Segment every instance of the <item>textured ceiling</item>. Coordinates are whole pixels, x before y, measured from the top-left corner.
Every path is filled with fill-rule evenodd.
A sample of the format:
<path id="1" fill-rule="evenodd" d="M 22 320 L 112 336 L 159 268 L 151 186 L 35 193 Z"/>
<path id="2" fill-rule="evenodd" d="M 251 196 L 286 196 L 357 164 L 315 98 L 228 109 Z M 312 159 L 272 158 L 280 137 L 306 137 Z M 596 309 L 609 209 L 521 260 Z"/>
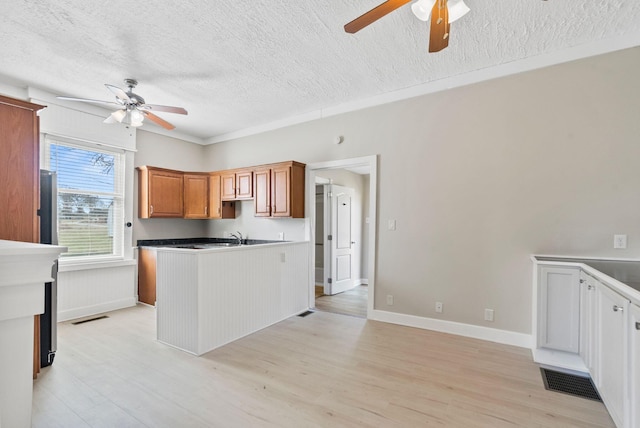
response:
<path id="1" fill-rule="evenodd" d="M 465 0 L 472 11 L 451 26 L 450 47 L 436 54 L 428 54 L 428 25 L 413 17 L 409 3 L 354 35 L 344 33 L 343 25 L 379 4 L 383 0 L 318 1 L 236 0 L 161 2 L 112 0 L 108 2 L 91 2 L 84 0 L 57 0 L 53 3 L 34 0 L 5 0 L 1 7 L 0 44 L 0 81 L 40 88 L 58 95 L 113 100 L 103 84 L 108 83 L 123 87 L 122 80 L 128 76 L 139 80 L 138 92 L 148 103 L 184 106 L 190 113 L 185 117 L 165 113 L 159 115 L 175 124 L 179 132 L 203 139 L 224 135 L 447 78 L 604 40 L 640 34 L 640 0 Z"/>

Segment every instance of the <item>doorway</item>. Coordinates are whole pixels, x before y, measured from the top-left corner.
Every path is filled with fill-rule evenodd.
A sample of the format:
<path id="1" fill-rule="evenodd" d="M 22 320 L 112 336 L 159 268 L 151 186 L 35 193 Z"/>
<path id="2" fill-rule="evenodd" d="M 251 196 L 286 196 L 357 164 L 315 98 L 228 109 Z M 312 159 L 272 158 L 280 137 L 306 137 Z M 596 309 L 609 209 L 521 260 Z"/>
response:
<path id="1" fill-rule="evenodd" d="M 313 243 L 310 258 L 310 291 L 309 306 L 323 310 L 332 307 L 330 311 L 365 317 L 374 308 L 375 266 L 375 230 L 377 182 L 377 156 L 366 157 L 319 163 L 307 165 L 307 207 L 310 214 L 309 239 Z"/>

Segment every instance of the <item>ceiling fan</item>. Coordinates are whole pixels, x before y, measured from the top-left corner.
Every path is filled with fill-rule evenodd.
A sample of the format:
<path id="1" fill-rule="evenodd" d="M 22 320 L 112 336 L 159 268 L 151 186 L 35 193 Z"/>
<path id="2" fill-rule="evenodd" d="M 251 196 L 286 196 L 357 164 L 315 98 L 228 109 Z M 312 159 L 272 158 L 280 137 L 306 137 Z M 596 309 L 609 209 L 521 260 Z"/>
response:
<path id="1" fill-rule="evenodd" d="M 61 96 L 57 96 L 58 99 L 91 103 L 104 105 L 118 108 L 105 119 L 103 123 L 123 123 L 134 127 L 141 126 L 145 117 L 165 129 L 172 130 L 175 126 L 156 115 L 151 111 L 157 111 L 187 115 L 188 113 L 184 108 L 151 104 L 147 104 L 143 98 L 132 91 L 138 84 L 136 79 L 128 78 L 123 81 L 128 88 L 126 92 L 121 88 L 108 84 L 104 85 L 116 96 L 116 102 Z"/>
<path id="2" fill-rule="evenodd" d="M 463 0 L 417 0 L 411 6 L 413 12 L 416 17 L 423 21 L 431 20 L 430 27 L 429 52 L 437 52 L 448 47 L 450 24 L 464 15 L 470 10 Z M 412 0 L 388 0 L 350 22 L 344 26 L 345 31 L 353 34 L 407 3 Z"/>

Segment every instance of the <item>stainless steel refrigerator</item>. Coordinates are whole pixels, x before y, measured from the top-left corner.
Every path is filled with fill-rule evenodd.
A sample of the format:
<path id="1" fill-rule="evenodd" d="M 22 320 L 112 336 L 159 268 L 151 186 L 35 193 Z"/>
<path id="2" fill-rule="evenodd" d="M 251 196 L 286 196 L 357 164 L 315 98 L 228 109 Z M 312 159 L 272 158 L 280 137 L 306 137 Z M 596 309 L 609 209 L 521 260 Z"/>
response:
<path id="1" fill-rule="evenodd" d="M 52 275 L 53 281 L 45 284 L 45 311 L 40 317 L 40 353 L 41 367 L 52 365 L 57 347 L 57 283 L 58 263 L 56 261 L 52 268 Z M 40 209 L 37 211 L 40 218 L 40 243 L 58 245 L 57 224 L 57 176 L 55 172 L 40 170 Z"/>

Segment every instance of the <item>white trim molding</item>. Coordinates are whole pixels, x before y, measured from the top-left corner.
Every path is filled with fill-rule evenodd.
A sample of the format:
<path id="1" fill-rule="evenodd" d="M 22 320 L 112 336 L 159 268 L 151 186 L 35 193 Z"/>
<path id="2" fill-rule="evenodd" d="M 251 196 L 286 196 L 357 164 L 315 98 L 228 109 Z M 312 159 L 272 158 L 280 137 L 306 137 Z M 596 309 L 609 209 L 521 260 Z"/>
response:
<path id="1" fill-rule="evenodd" d="M 374 310 L 369 312 L 368 319 L 378 321 L 441 332 L 493 342 L 524 348 L 531 348 L 533 343 L 533 339 L 531 335 L 527 334 L 474 325 L 417 316 L 384 311 L 380 310 Z"/>

